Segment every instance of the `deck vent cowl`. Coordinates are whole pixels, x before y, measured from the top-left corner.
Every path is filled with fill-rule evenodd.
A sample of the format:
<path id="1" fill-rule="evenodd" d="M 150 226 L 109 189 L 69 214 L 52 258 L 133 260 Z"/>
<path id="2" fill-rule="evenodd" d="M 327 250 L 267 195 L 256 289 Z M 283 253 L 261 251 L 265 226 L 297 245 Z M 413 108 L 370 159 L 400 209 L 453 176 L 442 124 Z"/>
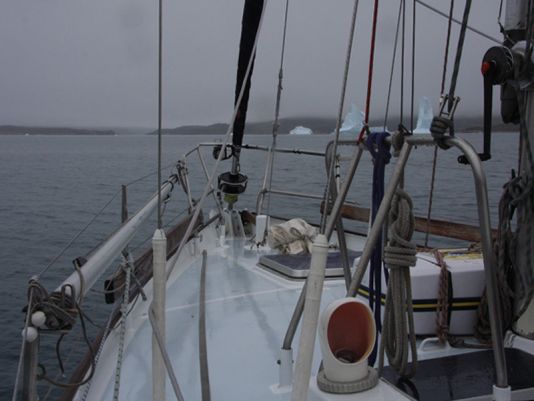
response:
<path id="1" fill-rule="evenodd" d="M 377 385 L 378 379 L 377 371 L 368 365 L 368 357 L 374 347 L 376 335 L 376 328 L 372 312 L 366 304 L 354 298 L 341 298 L 333 302 L 326 307 L 321 316 L 319 329 L 321 349 L 323 356 L 322 367 L 317 377 L 317 384 L 320 389 L 329 393 L 352 393 L 364 391 Z"/>

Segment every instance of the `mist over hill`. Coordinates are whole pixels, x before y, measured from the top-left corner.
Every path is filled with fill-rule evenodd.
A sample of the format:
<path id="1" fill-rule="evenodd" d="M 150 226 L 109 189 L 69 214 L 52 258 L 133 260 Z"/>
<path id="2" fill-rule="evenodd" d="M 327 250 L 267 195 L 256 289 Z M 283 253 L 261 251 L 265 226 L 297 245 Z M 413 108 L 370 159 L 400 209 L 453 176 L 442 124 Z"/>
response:
<path id="1" fill-rule="evenodd" d="M 288 134 L 288 132 L 297 126 L 304 126 L 311 129 L 314 134 L 329 134 L 335 131 L 336 123 L 336 118 L 295 117 L 279 119 L 278 134 Z M 173 128 L 168 128 L 162 129 L 162 135 L 221 135 L 225 134 L 228 128 L 228 124 L 222 123 L 207 125 L 186 125 Z M 474 116 L 476 117 L 459 118 L 455 119 L 455 129 L 459 132 L 473 132 L 482 131 L 482 117 Z M 247 122 L 245 128 L 245 134 L 254 135 L 272 135 L 272 121 L 266 121 L 264 122 Z M 493 122 L 493 129 L 495 132 L 500 131 L 510 131 L 517 130 L 518 127 L 510 124 L 506 125 L 496 118 Z M 391 117 L 389 121 L 388 129 L 392 131 L 396 129 L 399 122 L 400 118 Z M 370 122 L 371 127 L 383 126 L 383 120 L 376 119 Z M 404 119 L 404 125 L 410 129 L 410 123 L 409 119 Z M 148 135 L 157 135 L 157 129 L 148 133 Z"/>

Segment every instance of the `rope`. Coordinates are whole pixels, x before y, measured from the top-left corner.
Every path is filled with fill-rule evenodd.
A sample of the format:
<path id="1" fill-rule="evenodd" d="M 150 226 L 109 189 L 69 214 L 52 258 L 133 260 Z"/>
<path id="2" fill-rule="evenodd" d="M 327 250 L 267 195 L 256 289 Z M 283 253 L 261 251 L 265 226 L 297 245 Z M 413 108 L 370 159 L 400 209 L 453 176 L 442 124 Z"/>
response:
<path id="1" fill-rule="evenodd" d="M 366 146 L 373 159 L 373 179 L 371 225 L 373 223 L 384 195 L 384 186 L 385 166 L 389 163 L 391 156 L 388 145 L 384 140 L 390 135 L 386 132 L 381 133 L 370 133 L 367 138 Z M 369 284 L 369 306 L 374 312 L 375 323 L 379 333 L 382 327 L 381 319 L 382 275 L 382 258 L 383 242 L 381 233 L 378 238 L 373 249 L 370 261 Z M 376 357 L 376 341 L 372 352 L 369 357 L 370 365 L 373 365 Z M 374 150 L 376 145 L 379 150 Z"/>
<path id="2" fill-rule="evenodd" d="M 389 363 L 398 373 L 402 378 L 409 378 L 415 375 L 417 360 L 416 340 L 414 327 L 412 297 L 410 274 L 409 267 L 416 265 L 416 245 L 411 241 L 415 224 L 413 213 L 413 206 L 410 196 L 399 186 L 393 199 L 389 215 L 390 224 L 389 231 L 389 242 L 385 249 L 384 256 L 384 262 L 389 271 L 389 278 L 384 317 L 384 321 L 379 354 L 379 372 L 383 370 L 384 360 L 384 350 L 388 358 Z M 409 365 L 409 351 L 411 351 L 412 363 Z"/>
<path id="3" fill-rule="evenodd" d="M 436 331 L 437 337 L 440 343 L 444 343 L 447 341 L 449 334 L 449 321 L 450 317 L 449 312 L 449 296 L 450 274 L 442 253 L 437 248 L 434 252 L 434 256 L 436 259 L 437 264 L 440 268 L 436 316 Z"/>
<path id="4" fill-rule="evenodd" d="M 128 309 L 130 286 L 130 279 L 133 266 L 130 262 L 132 257 L 128 258 L 125 258 L 125 284 L 121 306 L 121 321 L 120 325 L 118 349 L 116 369 L 115 370 L 115 377 L 113 399 L 114 401 L 118 401 L 119 397 L 120 384 L 122 363 L 123 359 L 124 346 L 126 330 L 126 322 Z"/>
<path id="5" fill-rule="evenodd" d="M 368 125 L 370 112 L 370 108 L 372 89 L 372 84 L 374 65 L 374 57 L 376 41 L 376 35 L 378 12 L 378 5 L 379 1 L 375 0 L 374 3 L 371 40 L 368 74 L 367 90 L 365 112 L 365 123 L 359 135 L 357 142 L 360 143 L 363 139 L 365 131 L 365 127 Z"/>
<path id="6" fill-rule="evenodd" d="M 320 232 L 323 233 L 326 227 L 327 218 L 329 207 L 328 208 L 329 202 L 332 192 L 331 188 L 334 186 L 334 168 L 340 134 L 340 130 L 342 123 L 344 103 L 345 102 L 346 92 L 353 44 L 358 10 L 359 0 L 355 0 L 354 2 L 351 21 L 351 25 L 349 31 L 349 37 L 347 46 L 341 92 L 337 117 L 336 124 L 335 134 L 332 153 L 333 156 L 328 167 L 328 179 L 324 194 L 324 202 L 325 208 L 321 218 Z"/>
<path id="7" fill-rule="evenodd" d="M 200 284 L 199 299 L 199 356 L 200 376 L 202 397 L 202 401 L 211 401 L 209 376 L 207 347 L 206 336 L 206 305 L 205 301 L 206 295 L 206 276 L 207 254 L 206 249 L 202 253 L 202 260 Z"/>
<path id="8" fill-rule="evenodd" d="M 99 347 L 95 355 L 94 361 L 95 367 L 98 362 L 102 353 L 105 341 L 111 328 L 111 324 L 113 316 L 113 314 L 110 314 L 107 321 L 100 343 Z M 91 388 L 92 380 L 91 380 L 83 387 L 82 398 L 81 396 L 81 401 L 85 401 L 88 395 L 90 388 Z"/>
<path id="9" fill-rule="evenodd" d="M 77 316 L 79 315 L 83 338 L 87 346 L 91 356 L 91 369 L 87 377 L 82 381 L 75 383 L 68 383 L 60 382 L 47 376 L 44 365 L 38 364 L 42 372 L 38 375 L 38 379 L 42 379 L 58 387 L 67 388 L 79 387 L 89 382 L 94 374 L 95 368 L 95 358 L 91 343 L 88 337 L 85 321 L 85 315 L 76 299 L 76 295 L 74 289 L 71 285 L 64 285 L 59 292 L 48 293 L 44 287 L 35 280 L 31 280 L 29 290 L 32 298 L 28 303 L 32 306 L 30 312 L 32 314 L 37 311 L 42 311 L 46 316 L 46 327 L 51 331 L 61 332 L 71 330 L 75 322 Z M 63 365 L 59 351 L 61 341 L 65 333 L 61 333 L 56 346 L 56 351 L 58 354 L 58 361 L 61 372 L 63 369 Z"/>
<path id="10" fill-rule="evenodd" d="M 159 329 L 156 323 L 156 319 L 154 311 L 152 307 L 149 307 L 148 313 L 150 322 L 160 351 L 166 368 L 167 374 L 169 377 L 175 396 L 178 401 L 185 401 L 182 394 L 178 383 L 176 377 L 174 370 L 165 346 L 165 342 Z"/>

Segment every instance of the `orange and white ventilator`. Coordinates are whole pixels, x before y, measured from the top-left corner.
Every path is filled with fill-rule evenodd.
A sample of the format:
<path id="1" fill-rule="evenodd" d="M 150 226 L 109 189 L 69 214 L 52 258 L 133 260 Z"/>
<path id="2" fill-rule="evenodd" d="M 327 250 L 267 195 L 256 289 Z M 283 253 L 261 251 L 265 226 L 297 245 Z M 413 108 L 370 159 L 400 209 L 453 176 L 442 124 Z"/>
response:
<path id="1" fill-rule="evenodd" d="M 371 309 L 364 303 L 351 297 L 336 300 L 327 306 L 321 314 L 319 326 L 320 343 L 323 356 L 323 368 L 318 377 L 318 384 L 321 389 L 328 392 L 342 393 L 362 391 L 376 385 L 377 377 L 375 370 L 368 366 L 368 358 L 374 347 L 376 335 L 376 327 Z"/>

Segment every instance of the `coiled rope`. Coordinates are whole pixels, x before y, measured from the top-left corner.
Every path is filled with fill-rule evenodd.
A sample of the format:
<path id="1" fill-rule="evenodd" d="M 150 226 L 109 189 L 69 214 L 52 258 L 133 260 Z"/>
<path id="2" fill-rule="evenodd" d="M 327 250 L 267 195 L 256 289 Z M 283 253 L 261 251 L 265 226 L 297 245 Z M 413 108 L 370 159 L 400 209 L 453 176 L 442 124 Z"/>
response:
<path id="1" fill-rule="evenodd" d="M 495 247 L 497 259 L 497 278 L 503 326 L 503 332 L 512 326 L 513 321 L 525 311 L 530 303 L 534 294 L 534 277 L 532 273 L 532 259 L 530 255 L 532 251 L 526 245 L 526 265 L 522 269 L 519 265 L 516 257 L 519 226 L 515 232 L 512 231 L 512 221 L 515 211 L 522 202 L 525 213 L 525 222 L 531 221 L 534 205 L 534 182 L 520 176 L 512 178 L 505 186 L 499 204 L 499 222 Z M 484 291 L 477 313 L 477 323 L 475 327 L 475 338 L 484 343 L 489 343 L 491 339 L 491 334 L 486 293 Z M 531 236 L 532 230 L 527 223 L 525 241 L 527 245 L 532 241 Z M 519 304 L 517 311 L 514 315 L 513 303 L 515 299 Z M 517 275 L 518 279 L 514 280 Z"/>
<path id="2" fill-rule="evenodd" d="M 393 199 L 389 215 L 390 224 L 388 232 L 389 236 L 389 241 L 384 251 L 384 262 L 389 271 L 389 277 L 379 354 L 379 373 L 383 368 L 385 351 L 390 364 L 402 378 L 409 378 L 415 375 L 417 360 L 416 340 L 414 326 L 411 283 L 409 267 L 416 265 L 416 246 L 411 240 L 413 234 L 415 223 L 413 212 L 413 204 L 409 195 L 399 186 Z M 412 363 L 409 365 L 409 351 L 411 351 Z"/>

